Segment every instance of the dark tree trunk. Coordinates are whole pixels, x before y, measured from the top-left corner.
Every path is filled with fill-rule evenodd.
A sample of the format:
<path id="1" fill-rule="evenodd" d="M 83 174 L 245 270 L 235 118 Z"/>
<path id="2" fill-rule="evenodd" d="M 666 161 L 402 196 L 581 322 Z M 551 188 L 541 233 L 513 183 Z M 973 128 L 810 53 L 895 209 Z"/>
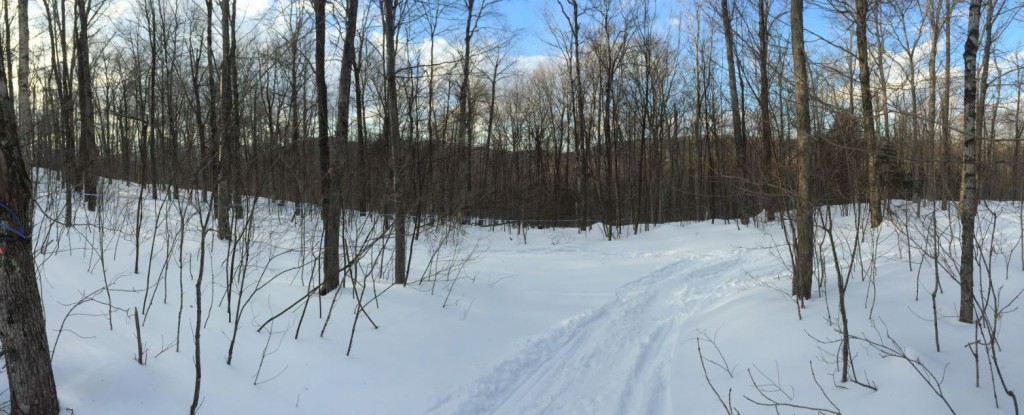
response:
<path id="1" fill-rule="evenodd" d="M 28 0 L 18 0 L 18 37 L 19 51 L 18 74 L 18 111 L 19 133 L 20 139 L 32 142 L 33 126 L 32 122 L 29 79 L 30 73 L 30 66 L 29 62 L 30 50 L 30 43 L 28 9 Z"/>
<path id="2" fill-rule="evenodd" d="M 804 45 L 803 0 L 791 0 L 790 18 L 791 22 L 792 49 L 794 68 L 794 84 L 797 142 L 797 159 L 798 179 L 796 219 L 796 257 L 793 266 L 793 295 L 800 299 L 810 299 L 812 288 L 814 233 L 813 226 L 813 207 L 811 201 L 810 177 L 811 149 L 808 77 L 807 68 L 807 59 Z"/>
<path id="3" fill-rule="evenodd" d="M 734 39 L 732 28 L 732 15 L 728 0 L 721 0 L 721 16 L 723 23 L 724 33 L 726 44 L 726 54 L 729 82 L 730 106 L 736 155 L 737 161 L 741 175 L 740 184 L 737 188 L 737 197 L 741 202 L 741 208 L 739 212 L 741 223 L 745 225 L 749 223 L 749 211 L 751 207 L 745 189 L 750 176 L 747 158 L 746 132 L 742 118 L 742 111 L 737 89 L 736 61 Z"/>
<path id="4" fill-rule="evenodd" d="M 406 224 L 404 200 L 402 192 L 403 180 L 399 142 L 399 130 L 397 82 L 396 75 L 397 39 L 398 24 L 396 20 L 397 0 L 382 0 L 382 16 L 385 56 L 385 80 L 386 84 L 385 99 L 386 106 L 383 126 L 390 152 L 392 213 L 394 214 L 394 283 L 403 285 L 407 283 L 406 266 Z"/>
<path id="5" fill-rule="evenodd" d="M 78 19 L 78 32 L 76 38 L 76 49 L 78 56 L 77 71 L 79 107 L 81 116 L 80 123 L 79 156 L 78 160 L 79 176 L 75 178 L 84 184 L 83 191 L 88 210 L 95 211 L 97 207 L 97 180 L 95 166 L 96 148 L 92 82 L 88 36 L 88 14 L 86 0 L 75 0 L 76 12 Z"/>
<path id="6" fill-rule="evenodd" d="M 466 148 L 466 160 L 465 181 L 467 202 L 472 199 L 473 187 L 473 149 L 474 145 L 473 124 L 473 105 L 471 95 L 470 73 L 472 61 L 471 56 L 471 45 L 472 37 L 475 31 L 474 17 L 474 0 L 465 0 L 466 10 L 467 15 L 465 24 L 464 43 L 461 80 L 459 92 L 459 101 L 460 115 Z"/>
<path id="7" fill-rule="evenodd" d="M 941 102 L 941 114 L 942 142 L 941 146 L 942 176 L 941 192 L 942 196 L 941 207 L 944 211 L 948 209 L 948 201 L 952 198 L 950 185 L 951 153 L 950 97 L 951 91 L 951 33 L 952 0 L 945 0 L 944 37 L 944 57 L 945 61 L 944 78 L 944 90 Z"/>
<path id="8" fill-rule="evenodd" d="M 341 207 L 340 191 L 337 187 L 336 177 L 341 175 L 335 168 L 340 166 L 332 166 L 326 128 L 326 90 L 324 64 L 324 0 L 316 0 L 314 6 L 316 17 L 316 57 L 318 112 L 321 117 L 318 128 L 320 134 L 320 161 L 323 196 L 322 206 L 324 225 L 324 281 L 319 294 L 324 295 L 338 287 L 340 283 L 339 240 L 340 211 Z M 340 79 L 337 134 L 337 143 L 347 142 L 349 127 L 349 102 L 352 68 L 355 57 L 354 42 L 359 0 L 347 0 L 345 34 Z M 338 160 L 345 160 L 342 155 Z"/>
<path id="9" fill-rule="evenodd" d="M 856 0 L 856 30 L 857 58 L 860 71 L 859 79 L 861 92 L 862 126 L 862 133 L 867 144 L 868 160 L 868 189 L 869 209 L 872 227 L 878 227 L 882 222 L 880 185 L 877 172 L 877 142 L 874 130 L 874 114 L 870 78 L 870 65 L 868 61 L 867 22 L 867 0 Z"/>
<path id="10" fill-rule="evenodd" d="M 313 0 L 315 40 L 315 56 L 314 75 L 317 117 L 317 134 L 319 146 L 319 164 L 321 176 L 321 209 L 324 235 L 323 246 L 323 280 L 319 294 L 324 295 L 336 288 L 339 284 L 339 259 L 338 255 L 339 229 L 339 209 L 335 204 L 336 199 L 333 188 L 335 174 L 331 160 L 328 127 L 328 110 L 325 65 L 325 0 Z"/>
<path id="11" fill-rule="evenodd" d="M 766 174 L 771 165 L 773 157 L 773 148 L 771 132 L 771 121 L 770 90 L 768 68 L 769 40 L 768 24 L 769 0 L 758 0 L 758 34 L 759 44 L 758 53 L 759 75 L 759 93 L 758 97 L 760 138 L 763 146 L 762 157 L 764 169 L 762 174 Z M 769 201 L 766 207 L 768 221 L 774 219 L 775 206 L 774 198 L 767 194 L 770 187 L 768 177 L 762 179 L 764 184 L 763 188 Z"/>
<path id="12" fill-rule="evenodd" d="M 34 206 L 31 181 L 23 159 L 12 98 L 6 86 L 8 77 L 0 66 L 0 160 L 0 211 L 0 264 L 0 340 L 3 344 L 10 392 L 10 410 L 12 414 L 58 414 L 59 408 L 47 340 L 45 321 L 36 275 L 31 237 Z"/>
<path id="13" fill-rule="evenodd" d="M 206 0 L 206 7 L 207 15 L 205 43 L 207 62 L 207 92 L 209 104 L 207 111 L 207 123 L 209 127 L 209 138 L 207 146 L 207 151 L 204 155 L 206 163 L 209 167 L 204 188 L 214 195 L 214 202 L 217 203 L 218 199 L 216 195 L 217 182 L 220 172 L 220 164 L 214 152 L 219 148 L 220 130 L 217 119 L 218 111 L 218 99 L 215 63 L 213 52 L 213 0 Z"/>
<path id="14" fill-rule="evenodd" d="M 570 53 L 572 57 L 570 72 L 572 103 L 573 138 L 575 165 L 575 188 L 577 225 L 580 230 L 584 230 L 588 227 L 589 213 L 589 204 L 588 187 L 589 173 L 586 153 L 588 149 L 587 126 L 585 111 L 585 96 L 582 85 L 582 65 L 580 61 L 581 53 L 580 37 L 582 37 L 580 19 L 582 13 L 578 0 L 563 0 L 558 3 L 562 14 L 570 27 L 571 38 Z M 566 10 L 565 4 L 569 5 L 569 10 Z"/>
<path id="15" fill-rule="evenodd" d="M 223 58 L 221 65 L 221 76 L 219 100 L 221 105 L 220 118 L 219 122 L 222 135 L 218 154 L 219 168 L 219 173 L 215 211 L 217 222 L 217 237 L 222 240 L 230 240 L 232 236 L 229 207 L 233 207 L 235 200 L 235 172 L 237 168 L 235 164 L 238 130 L 235 124 L 235 67 L 235 51 L 233 39 L 234 23 L 234 0 L 220 0 L 221 9 L 222 47 Z"/>

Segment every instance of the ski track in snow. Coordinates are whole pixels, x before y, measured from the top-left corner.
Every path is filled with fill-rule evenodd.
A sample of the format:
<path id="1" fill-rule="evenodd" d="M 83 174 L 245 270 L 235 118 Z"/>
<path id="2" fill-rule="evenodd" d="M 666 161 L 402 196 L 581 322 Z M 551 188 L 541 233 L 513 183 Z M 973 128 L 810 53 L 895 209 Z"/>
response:
<path id="1" fill-rule="evenodd" d="M 632 413 L 667 414 L 676 412 L 671 401 L 672 361 L 675 354 L 694 335 L 681 329 L 688 318 L 730 294 L 755 285 L 768 276 L 749 275 L 750 267 L 768 264 L 750 261 L 744 250 L 731 251 L 711 251 L 702 256 L 689 256 L 659 269 L 644 277 L 620 288 L 613 301 L 569 320 L 557 329 L 531 341 L 518 353 L 475 382 L 439 400 L 428 413 L 437 414 L 611 414 Z M 775 259 L 757 256 L 757 260 L 770 262 Z"/>

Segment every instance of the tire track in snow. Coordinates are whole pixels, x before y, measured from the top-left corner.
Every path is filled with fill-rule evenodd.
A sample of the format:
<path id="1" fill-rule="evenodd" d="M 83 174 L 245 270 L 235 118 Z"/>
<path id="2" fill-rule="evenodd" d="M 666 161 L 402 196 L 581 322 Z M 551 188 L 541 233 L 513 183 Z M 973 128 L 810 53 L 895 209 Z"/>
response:
<path id="1" fill-rule="evenodd" d="M 751 265 L 748 258 L 741 259 L 742 250 L 730 251 L 714 251 L 704 256 L 693 256 L 679 260 L 617 290 L 616 299 L 605 305 L 571 319 L 550 333 L 531 341 L 517 354 L 494 368 L 490 374 L 440 400 L 429 412 L 439 414 L 567 414 L 674 413 L 671 398 L 672 374 L 670 370 L 675 353 L 689 338 L 692 333 L 681 333 L 682 324 L 691 316 L 737 290 L 756 285 L 758 281 L 749 277 L 745 269 Z"/>

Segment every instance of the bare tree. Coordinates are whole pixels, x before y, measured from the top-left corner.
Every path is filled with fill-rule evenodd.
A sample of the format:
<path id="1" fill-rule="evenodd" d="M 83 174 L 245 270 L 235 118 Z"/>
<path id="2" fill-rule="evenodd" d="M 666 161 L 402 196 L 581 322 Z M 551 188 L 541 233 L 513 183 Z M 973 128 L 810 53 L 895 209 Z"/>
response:
<path id="1" fill-rule="evenodd" d="M 878 227 L 882 223 L 881 200 L 881 193 L 877 170 L 877 142 L 874 129 L 874 112 L 871 89 L 870 76 L 870 65 L 868 61 L 867 26 L 867 0 L 856 0 L 856 14 L 855 18 L 857 53 L 857 59 L 860 72 L 859 76 L 860 86 L 861 112 L 861 126 L 864 140 L 867 144 L 868 160 L 867 170 L 869 209 L 872 227 Z"/>
<path id="2" fill-rule="evenodd" d="M 210 129 L 209 138 L 208 153 L 203 155 L 204 159 L 204 165 L 208 165 L 207 178 L 203 184 L 208 186 L 215 196 L 219 180 L 220 165 L 218 157 L 214 153 L 219 147 L 219 143 L 221 139 L 218 118 L 219 111 L 218 98 L 218 91 L 219 85 L 217 81 L 215 67 L 215 60 L 213 52 L 213 25 L 214 13 L 213 0 L 205 0 L 206 20 L 205 44 L 207 69 L 206 85 L 208 105 L 206 118 Z M 226 212 L 217 212 L 221 215 Z M 215 202 L 219 199 L 214 197 Z"/>
<path id="3" fill-rule="evenodd" d="M 941 0 L 928 0 L 925 9 L 926 16 L 929 23 L 930 45 L 928 60 L 928 93 L 926 115 L 926 125 L 927 137 L 932 138 L 928 141 L 933 143 L 937 136 L 938 115 L 937 108 L 937 76 L 936 63 L 938 56 L 939 41 L 943 19 L 942 14 Z M 931 150 L 932 159 L 932 167 L 929 181 L 932 197 L 937 197 L 939 193 L 939 179 L 941 175 L 934 143 Z"/>
<path id="4" fill-rule="evenodd" d="M 324 280 L 319 295 L 325 295 L 340 285 L 339 231 L 341 202 L 340 197 L 340 189 L 336 189 L 335 169 L 330 156 L 330 148 L 326 134 L 326 86 L 324 76 L 324 0 L 314 0 L 314 10 L 316 14 L 316 65 L 318 112 L 323 119 L 317 124 L 320 135 L 322 195 L 323 200 L 322 204 L 324 227 Z M 349 129 L 349 102 L 351 82 L 351 74 L 355 56 L 354 42 L 358 11 L 358 0 L 347 0 L 345 29 L 342 62 L 340 71 L 337 139 L 339 143 L 347 142 Z"/>
<path id="5" fill-rule="evenodd" d="M 314 15 L 315 49 L 314 76 L 317 119 L 317 138 L 319 145 L 319 159 L 321 187 L 321 215 L 323 223 L 323 279 L 320 294 L 325 295 L 339 285 L 339 244 L 340 208 L 335 204 L 337 200 L 334 189 L 335 173 L 330 153 L 330 142 L 328 132 L 328 102 L 325 68 L 325 29 L 326 25 L 325 0 L 312 0 Z"/>
<path id="6" fill-rule="evenodd" d="M 768 24 L 771 0 L 757 0 L 758 6 L 758 44 L 757 51 L 759 88 L 758 95 L 759 118 L 758 122 L 762 145 L 762 160 L 765 167 L 770 166 L 773 158 L 772 127 L 772 119 L 770 97 L 771 92 L 770 88 L 768 68 L 769 44 L 770 37 Z M 769 221 L 774 218 L 774 203 L 769 203 L 767 209 Z M 765 179 L 765 184 L 769 181 Z"/>
<path id="7" fill-rule="evenodd" d="M 466 159 L 465 181 L 467 196 L 473 193 L 473 159 L 474 135 L 474 106 L 471 94 L 471 72 L 473 64 L 471 44 L 473 37 L 477 32 L 482 15 L 488 3 L 488 0 L 482 0 L 478 8 L 475 0 L 462 0 L 466 13 L 461 80 L 458 98 L 462 132 L 466 148 Z"/>
<path id="8" fill-rule="evenodd" d="M 403 285 L 407 284 L 406 253 L 406 214 L 402 191 L 403 181 L 402 169 L 400 165 L 400 142 L 399 131 L 397 78 L 396 67 L 398 32 L 400 24 L 398 18 L 397 9 L 405 3 L 398 0 L 381 0 L 381 9 L 382 27 L 384 38 L 384 49 L 385 113 L 383 125 L 383 130 L 388 144 L 391 181 L 391 191 L 394 234 L 394 283 Z"/>
<path id="9" fill-rule="evenodd" d="M 31 141 L 33 130 L 29 83 L 30 69 L 30 42 L 28 8 L 28 0 L 18 0 L 18 47 L 19 51 L 18 64 L 18 113 L 19 135 L 22 139 Z"/>
<path id="10" fill-rule="evenodd" d="M 237 70 L 236 65 L 235 30 L 235 0 L 219 0 L 221 9 L 222 63 L 221 61 L 220 92 L 218 98 L 220 104 L 219 127 L 221 134 L 218 158 L 219 170 L 216 205 L 217 235 L 219 239 L 230 240 L 232 237 L 229 207 L 235 207 L 236 189 L 235 164 L 239 133 L 237 124 L 235 95 Z M 212 12 L 208 18 L 212 19 Z"/>
<path id="11" fill-rule="evenodd" d="M 71 88 L 70 63 L 66 38 L 66 14 L 62 2 L 50 0 L 43 0 L 50 44 L 51 72 L 57 103 L 59 110 L 52 127 L 59 132 L 58 136 L 63 165 L 62 173 L 65 190 L 64 217 L 64 226 L 69 227 L 73 226 L 72 200 L 72 193 L 74 184 L 74 167 L 75 163 L 74 150 L 75 146 L 72 133 L 72 118 L 73 104 L 71 94 Z"/>
<path id="12" fill-rule="evenodd" d="M 36 274 L 32 243 L 33 215 L 34 210 L 32 184 L 23 158 L 12 97 L 7 87 L 8 79 L 4 65 L 0 65 L 0 174 L 0 248 L 4 249 L 0 257 L 0 340 L 3 344 L 11 401 L 10 409 L 12 414 L 57 414 L 59 410 L 47 339 L 45 322 Z"/>
<path id="13" fill-rule="evenodd" d="M 575 180 L 577 225 L 581 230 L 587 227 L 588 213 L 588 190 L 589 172 L 586 151 L 589 146 L 587 119 L 585 113 L 585 94 L 583 90 L 581 56 L 581 46 L 582 26 L 581 21 L 584 11 L 578 0 L 558 0 L 558 7 L 569 28 L 567 50 L 568 59 L 565 60 L 570 66 L 570 79 L 573 102 L 571 113 L 573 124 L 573 138 L 576 174 Z"/>
<path id="14" fill-rule="evenodd" d="M 951 148 L 950 102 L 951 88 L 951 22 L 953 7 L 953 0 L 944 0 L 945 13 L 944 24 L 945 29 L 944 54 L 944 85 L 942 99 L 940 105 L 942 138 L 941 149 L 941 161 L 942 181 L 940 189 L 942 210 L 948 210 L 948 201 L 951 197 L 951 191 L 948 178 L 950 176 Z"/>
<path id="15" fill-rule="evenodd" d="M 79 157 L 77 163 L 78 173 L 75 178 L 83 183 L 83 190 L 88 210 L 95 211 L 97 207 L 97 179 L 94 165 L 96 156 L 95 127 L 92 80 L 89 47 L 89 11 L 86 0 L 75 0 L 76 14 L 78 18 L 77 33 L 75 40 L 75 47 L 78 60 L 77 64 L 78 92 L 80 116 Z"/>
<path id="16" fill-rule="evenodd" d="M 975 220 L 977 213 L 977 162 L 976 151 L 977 80 L 977 53 L 979 46 L 979 25 L 981 9 L 981 0 L 971 0 L 969 8 L 968 34 L 964 49 L 964 127 L 962 180 L 960 189 L 959 216 L 961 223 L 961 259 L 959 276 L 960 280 L 961 295 L 959 321 L 974 324 L 974 296 L 973 287 Z"/>
<path id="17" fill-rule="evenodd" d="M 726 56 L 729 80 L 730 107 L 736 155 L 741 174 L 741 183 L 745 183 L 750 179 L 749 166 L 747 159 L 747 144 L 746 131 L 742 117 L 743 110 L 740 103 L 737 88 L 737 63 L 736 50 L 732 26 L 733 17 L 728 0 L 721 0 L 721 7 L 720 11 L 722 20 L 726 47 Z M 749 203 L 742 202 L 741 208 L 739 212 L 741 224 L 749 224 L 748 212 L 750 208 Z M 739 194 L 745 193 L 741 184 L 737 189 Z M 748 197 L 740 196 L 742 201 L 747 201 Z"/>
<path id="18" fill-rule="evenodd" d="M 790 11 L 791 38 L 794 69 L 794 84 L 797 142 L 796 154 L 797 166 L 796 253 L 795 262 L 793 266 L 793 285 L 792 294 L 799 299 L 809 299 L 812 291 L 814 235 L 813 224 L 813 208 L 811 200 L 810 168 L 811 158 L 809 96 L 807 65 L 807 58 L 804 45 L 803 0 L 790 0 Z"/>

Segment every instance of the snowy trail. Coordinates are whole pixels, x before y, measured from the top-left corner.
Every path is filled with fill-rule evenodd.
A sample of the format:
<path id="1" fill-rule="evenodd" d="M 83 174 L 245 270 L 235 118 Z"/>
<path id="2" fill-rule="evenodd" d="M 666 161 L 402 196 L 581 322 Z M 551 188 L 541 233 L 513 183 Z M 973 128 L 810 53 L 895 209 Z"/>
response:
<path id="1" fill-rule="evenodd" d="M 675 355 L 693 335 L 682 328 L 687 319 L 736 291 L 758 284 L 763 277 L 752 271 L 753 267 L 769 266 L 776 260 L 767 256 L 737 249 L 704 252 L 681 259 L 619 289 L 614 300 L 596 309 L 573 318 L 557 329 L 531 342 L 514 356 L 497 366 L 488 375 L 442 399 L 431 409 L 430 413 L 481 414 L 600 414 L 637 413 L 660 414 L 677 413 L 671 400 L 673 379 L 672 362 Z"/>

